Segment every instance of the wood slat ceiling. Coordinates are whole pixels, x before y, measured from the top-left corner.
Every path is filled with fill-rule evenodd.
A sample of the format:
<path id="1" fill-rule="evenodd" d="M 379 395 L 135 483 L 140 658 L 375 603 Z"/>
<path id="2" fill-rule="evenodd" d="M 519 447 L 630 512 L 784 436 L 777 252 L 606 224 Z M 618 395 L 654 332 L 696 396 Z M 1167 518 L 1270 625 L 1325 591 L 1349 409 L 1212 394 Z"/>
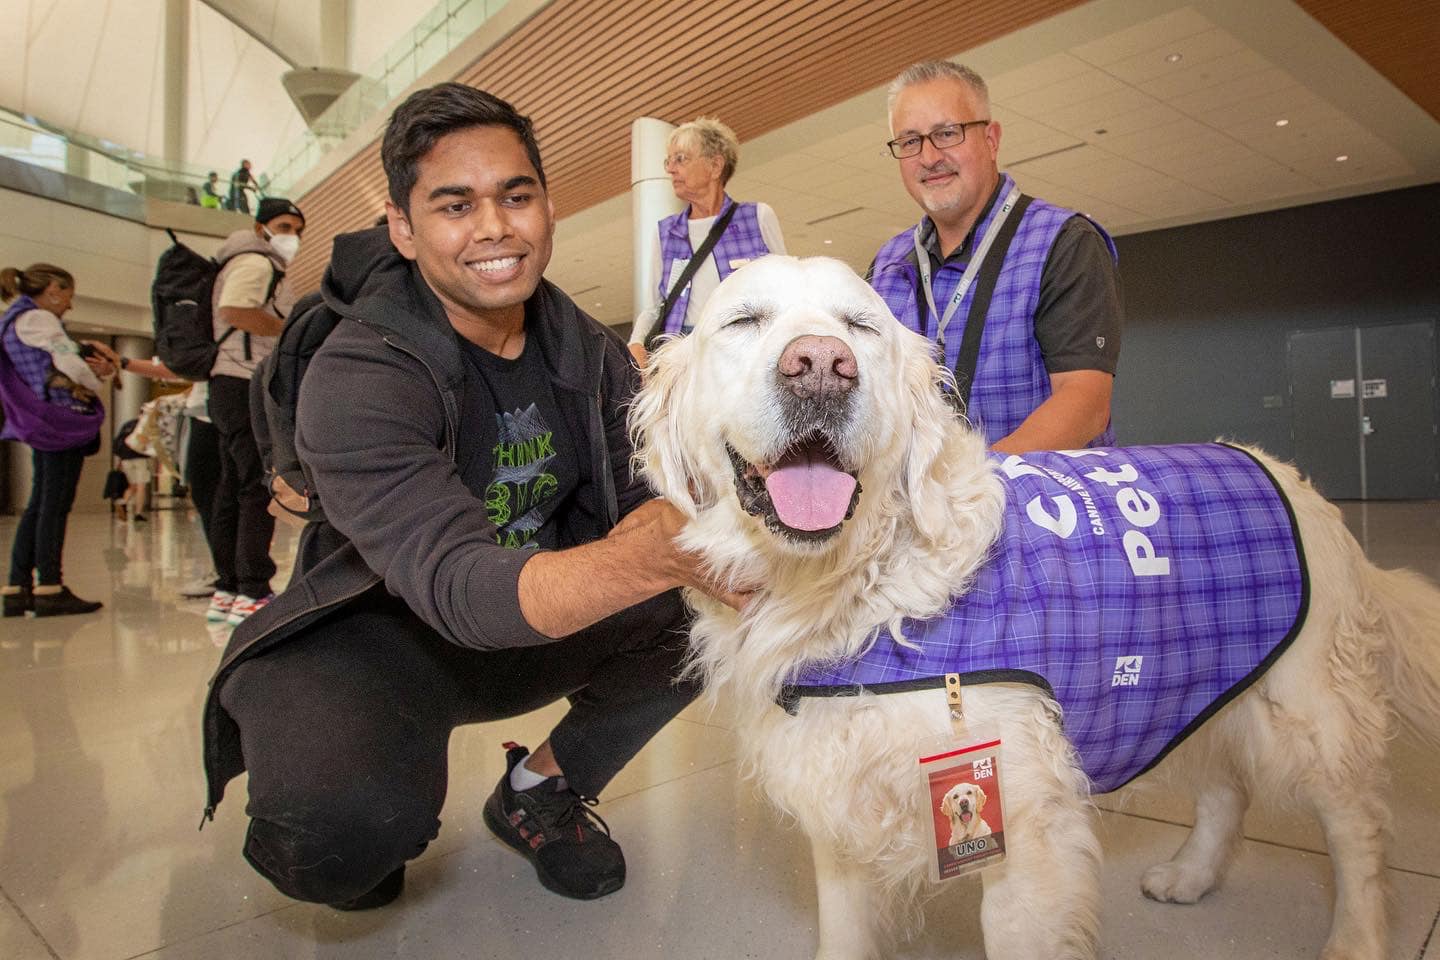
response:
<path id="1" fill-rule="evenodd" d="M 1084 0 L 869 0 L 695 0 L 685 3 L 644 0 L 553 0 L 454 78 L 503 96 L 535 121 L 557 214 L 566 217 L 628 190 L 630 123 L 640 115 L 680 122 L 702 114 L 719 115 L 745 142 L 883 84 L 908 63 L 970 49 L 1080 5 Z M 1416 3 L 1411 0 L 1297 0 L 1298 4 L 1423 109 L 1440 118 L 1440 3 Z M 386 192 L 377 139 L 299 200 L 308 217 L 306 245 L 290 274 L 301 291 L 317 287 L 334 235 L 367 226 L 381 212 Z"/>
<path id="2" fill-rule="evenodd" d="M 1440 121 L 1440 3 L 1429 0 L 1297 0 L 1298 5 L 1313 17 L 1435 119 Z"/>
<path id="3" fill-rule="evenodd" d="M 455 77 L 509 100 L 535 121 L 557 214 L 564 218 L 629 189 L 629 129 L 636 116 L 653 116 L 679 123 L 705 113 L 721 117 L 745 141 L 885 83 L 908 63 L 969 49 L 1079 5 L 1084 0 L 970 0 L 959 10 L 954 0 L 701 0 L 683 4 L 656 4 L 647 0 L 555 0 Z M 306 243 L 290 275 L 300 291 L 317 288 L 334 235 L 367 226 L 381 211 L 386 192 L 377 139 L 298 201 L 308 217 Z"/>

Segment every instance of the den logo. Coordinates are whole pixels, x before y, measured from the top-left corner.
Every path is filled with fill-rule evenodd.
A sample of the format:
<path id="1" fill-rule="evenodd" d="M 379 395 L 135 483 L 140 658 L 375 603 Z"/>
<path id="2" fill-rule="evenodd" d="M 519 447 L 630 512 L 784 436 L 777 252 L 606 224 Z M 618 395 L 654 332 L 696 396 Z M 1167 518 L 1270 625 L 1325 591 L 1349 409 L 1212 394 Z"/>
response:
<path id="1" fill-rule="evenodd" d="M 1143 656 L 1139 655 L 1117 657 L 1112 682 L 1112 687 L 1131 686 L 1138 686 L 1140 681 L 1143 661 Z"/>

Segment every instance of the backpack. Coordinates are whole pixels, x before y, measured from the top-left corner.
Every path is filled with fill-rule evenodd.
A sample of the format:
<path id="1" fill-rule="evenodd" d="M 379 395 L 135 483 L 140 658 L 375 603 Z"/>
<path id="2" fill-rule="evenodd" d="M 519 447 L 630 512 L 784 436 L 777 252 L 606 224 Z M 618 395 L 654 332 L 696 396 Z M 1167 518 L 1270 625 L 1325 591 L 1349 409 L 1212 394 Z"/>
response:
<path id="1" fill-rule="evenodd" d="M 147 455 L 136 450 L 129 445 L 127 440 L 139 424 L 138 418 L 132 418 L 121 425 L 113 439 L 111 447 L 113 455 L 121 460 L 140 459 L 147 459 Z"/>
<path id="2" fill-rule="evenodd" d="M 209 379 L 220 345 L 237 330 L 229 328 L 217 341 L 214 336 L 212 304 L 214 283 L 224 263 L 202 255 L 182 243 L 172 230 L 166 229 L 173 245 L 160 256 L 151 288 L 156 353 L 167 368 L 192 382 Z M 266 299 L 271 298 L 282 274 L 274 270 Z M 250 358 L 250 334 L 244 332 L 246 360 Z"/>
<path id="3" fill-rule="evenodd" d="M 256 370 L 263 397 L 263 410 L 251 408 L 258 438 L 262 431 L 268 436 L 268 456 L 264 457 L 267 484 L 272 491 L 275 478 L 283 479 L 288 486 L 307 500 L 305 510 L 295 509 L 276 500 L 286 510 L 310 522 L 325 519 L 318 494 L 298 458 L 295 448 L 296 413 L 301 382 L 316 352 L 339 323 L 341 316 L 325 305 L 319 293 L 302 297 L 291 311 L 274 350 Z"/>

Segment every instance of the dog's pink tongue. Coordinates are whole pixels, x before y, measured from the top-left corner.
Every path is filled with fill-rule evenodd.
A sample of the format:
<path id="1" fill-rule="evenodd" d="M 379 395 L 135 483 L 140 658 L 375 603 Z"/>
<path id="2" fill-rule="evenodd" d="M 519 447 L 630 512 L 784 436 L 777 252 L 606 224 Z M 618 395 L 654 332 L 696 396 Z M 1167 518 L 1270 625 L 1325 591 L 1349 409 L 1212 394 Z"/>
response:
<path id="1" fill-rule="evenodd" d="M 836 526 L 844 520 L 857 483 L 856 479 L 811 451 L 805 451 L 779 464 L 764 480 L 779 519 L 789 528 L 806 531 L 825 530 Z"/>

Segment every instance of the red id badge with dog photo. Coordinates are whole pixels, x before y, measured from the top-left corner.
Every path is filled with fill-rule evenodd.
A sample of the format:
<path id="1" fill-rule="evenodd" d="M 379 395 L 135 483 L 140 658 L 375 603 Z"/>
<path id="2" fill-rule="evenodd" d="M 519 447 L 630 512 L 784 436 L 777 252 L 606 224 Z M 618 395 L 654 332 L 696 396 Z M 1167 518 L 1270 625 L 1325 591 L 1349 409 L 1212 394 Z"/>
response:
<path id="1" fill-rule="evenodd" d="M 935 882 L 951 879 L 1002 862 L 1005 856 L 999 736 L 986 736 L 984 730 L 976 730 L 961 739 L 953 736 L 938 738 L 922 750 L 919 762 L 933 837 L 934 853 L 929 860 L 931 880 Z"/>

